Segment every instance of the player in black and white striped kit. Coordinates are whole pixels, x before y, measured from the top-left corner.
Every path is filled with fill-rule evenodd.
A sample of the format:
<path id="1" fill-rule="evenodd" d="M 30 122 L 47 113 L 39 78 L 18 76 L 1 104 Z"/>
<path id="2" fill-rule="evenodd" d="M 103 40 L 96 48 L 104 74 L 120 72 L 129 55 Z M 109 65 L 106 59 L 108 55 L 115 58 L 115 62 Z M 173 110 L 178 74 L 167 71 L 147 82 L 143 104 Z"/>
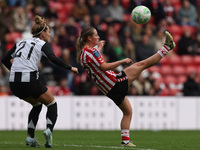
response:
<path id="1" fill-rule="evenodd" d="M 33 107 L 29 114 L 28 121 L 28 135 L 26 139 L 26 144 L 33 147 L 40 147 L 39 142 L 35 139 L 35 135 L 34 135 L 39 116 L 43 104 L 47 106 L 47 111 L 46 118 L 47 124 L 46 129 L 43 133 L 46 139 L 45 145 L 47 148 L 52 147 L 52 132 L 57 119 L 57 104 L 55 99 L 49 90 L 38 80 L 39 76 L 38 70 L 41 58 L 43 54 L 50 60 L 54 63 L 67 69 L 75 73 L 78 73 L 78 69 L 76 67 L 72 67 L 68 65 L 60 59 L 56 57 L 49 43 L 50 39 L 50 28 L 46 25 L 45 20 L 39 16 L 35 16 L 35 23 L 32 28 L 33 37 L 29 39 L 23 40 L 15 44 L 7 53 L 2 60 L 2 62 L 10 71 L 9 84 L 10 82 L 10 88 L 13 94 L 21 99 L 22 99 L 31 104 Z M 10 60 L 13 59 L 13 61 Z"/>

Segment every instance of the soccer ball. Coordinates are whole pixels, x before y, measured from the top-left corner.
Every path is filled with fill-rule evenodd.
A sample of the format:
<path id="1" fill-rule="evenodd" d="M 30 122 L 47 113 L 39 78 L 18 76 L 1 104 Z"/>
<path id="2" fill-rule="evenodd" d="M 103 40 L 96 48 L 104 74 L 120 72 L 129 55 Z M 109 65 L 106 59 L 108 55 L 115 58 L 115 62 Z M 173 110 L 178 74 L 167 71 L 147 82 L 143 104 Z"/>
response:
<path id="1" fill-rule="evenodd" d="M 132 20 L 137 24 L 144 24 L 148 22 L 150 20 L 151 16 L 151 11 L 146 7 L 142 5 L 135 7 L 132 11 L 131 16 Z"/>

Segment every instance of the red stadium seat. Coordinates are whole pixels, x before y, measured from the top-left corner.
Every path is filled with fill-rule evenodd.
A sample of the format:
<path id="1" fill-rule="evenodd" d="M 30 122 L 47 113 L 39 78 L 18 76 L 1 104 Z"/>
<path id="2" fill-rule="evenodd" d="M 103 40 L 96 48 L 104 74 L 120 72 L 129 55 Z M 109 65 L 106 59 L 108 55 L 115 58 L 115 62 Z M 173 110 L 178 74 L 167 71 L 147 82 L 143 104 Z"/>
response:
<path id="1" fill-rule="evenodd" d="M 200 66 L 197 66 L 196 68 L 196 72 L 199 76 L 200 74 Z"/>
<path id="2" fill-rule="evenodd" d="M 57 2 L 51 1 L 49 3 L 49 7 L 52 8 L 53 8 L 58 11 L 62 9 L 63 7 L 62 3 L 61 2 Z"/>
<path id="3" fill-rule="evenodd" d="M 184 65 L 189 65 L 193 64 L 193 57 L 190 55 L 182 55 L 181 58 L 181 64 Z"/>
<path id="4" fill-rule="evenodd" d="M 169 90 L 167 88 L 163 88 L 165 89 L 162 89 L 161 94 L 160 92 L 159 96 L 168 96 L 169 94 Z"/>
<path id="5" fill-rule="evenodd" d="M 176 84 L 177 80 L 176 82 L 176 77 L 172 75 L 167 75 L 165 76 L 164 77 L 164 82 L 166 86 L 169 86 L 169 84 Z"/>
<path id="6" fill-rule="evenodd" d="M 187 30 L 189 30 L 193 35 L 195 33 L 197 29 L 195 28 L 197 27 L 189 26 L 182 26 L 182 30 L 183 32 Z"/>
<path id="7" fill-rule="evenodd" d="M 176 15 L 181 7 L 181 0 L 171 0 L 172 5 L 174 6 L 175 11 Z"/>
<path id="8" fill-rule="evenodd" d="M 163 57 L 160 61 L 161 64 L 163 65 L 167 65 L 168 63 L 168 57 L 166 56 L 167 57 Z"/>
<path id="9" fill-rule="evenodd" d="M 196 65 L 200 65 L 200 55 L 197 55 L 193 56 L 193 64 Z"/>
<path id="10" fill-rule="evenodd" d="M 188 75 L 192 72 L 198 73 L 197 72 L 197 67 L 194 65 L 187 65 L 185 71 L 186 69 L 186 74 Z"/>
<path id="11" fill-rule="evenodd" d="M 64 9 L 60 10 L 59 10 L 57 14 L 58 15 L 58 19 L 63 23 L 65 23 L 67 19 L 67 17 L 66 10 Z"/>
<path id="12" fill-rule="evenodd" d="M 168 75 L 172 73 L 172 70 L 171 66 L 167 65 L 163 65 L 162 67 L 161 65 L 160 72 L 163 76 Z"/>
<path id="13" fill-rule="evenodd" d="M 66 11 L 68 17 L 69 16 L 72 14 L 72 10 L 73 10 L 75 4 L 70 2 L 67 2 L 64 7 Z"/>
<path id="14" fill-rule="evenodd" d="M 22 36 L 21 32 L 11 32 L 10 34 L 9 32 L 10 42 L 17 42 L 17 40 L 21 40 Z"/>
<path id="15" fill-rule="evenodd" d="M 130 1 L 131 0 L 121 0 L 121 3 L 125 10 L 126 9 L 129 7 Z"/>
<path id="16" fill-rule="evenodd" d="M 68 2 L 62 5 L 62 9 L 59 10 L 57 14 L 58 14 L 58 16 L 59 20 L 63 23 L 66 23 L 68 17 L 71 16 L 73 7 L 74 7 L 74 3 L 70 2 Z"/>
<path id="17" fill-rule="evenodd" d="M 181 5 L 181 0 L 171 0 L 171 3 L 174 5 Z"/>
<path id="18" fill-rule="evenodd" d="M 178 75 L 186 75 L 186 73 L 185 66 L 181 65 L 174 65 L 172 68 L 172 74 L 177 76 Z"/>
<path id="19" fill-rule="evenodd" d="M 170 96 L 174 96 L 179 95 L 177 94 L 181 91 L 178 89 L 169 89 L 168 94 Z"/>
<path id="20" fill-rule="evenodd" d="M 163 77 L 160 77 L 155 79 L 157 80 L 161 83 L 164 83 L 164 81 Z"/>
<path id="21" fill-rule="evenodd" d="M 180 60 L 180 56 L 178 55 L 173 55 L 169 57 L 168 58 L 168 63 L 171 65 L 176 65 L 181 63 Z"/>
<path id="22" fill-rule="evenodd" d="M 187 80 L 187 76 L 185 75 L 180 75 L 176 77 L 177 81 L 177 84 L 182 84 Z"/>
<path id="23" fill-rule="evenodd" d="M 149 72 L 156 72 L 160 73 L 160 68 L 162 68 L 156 65 L 154 66 L 153 66 L 149 68 L 148 69 Z"/>
<path id="24" fill-rule="evenodd" d="M 175 25 L 171 25 L 167 27 L 167 29 L 172 35 L 173 36 L 179 34 L 177 35 L 182 35 L 182 29 L 180 25 L 179 25 L 173 24 Z"/>
<path id="25" fill-rule="evenodd" d="M 174 5 L 175 13 L 176 15 L 178 13 L 181 7 L 181 5 L 177 4 L 178 5 Z"/>

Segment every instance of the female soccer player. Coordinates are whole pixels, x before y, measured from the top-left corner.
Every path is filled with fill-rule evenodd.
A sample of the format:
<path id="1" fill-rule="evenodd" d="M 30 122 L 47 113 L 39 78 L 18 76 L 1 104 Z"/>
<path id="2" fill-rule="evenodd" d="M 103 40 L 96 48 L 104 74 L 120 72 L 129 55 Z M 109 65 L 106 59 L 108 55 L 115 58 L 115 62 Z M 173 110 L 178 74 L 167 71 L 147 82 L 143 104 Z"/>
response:
<path id="1" fill-rule="evenodd" d="M 46 25 L 45 20 L 39 16 L 35 16 L 35 23 L 32 28 L 33 37 L 28 39 L 23 40 L 15 44 L 7 53 L 2 60 L 2 62 L 10 71 L 10 75 L 9 80 L 10 88 L 13 94 L 23 100 L 29 103 L 33 106 L 29 114 L 28 121 L 28 135 L 26 139 L 26 144 L 33 147 L 40 147 L 39 142 L 34 138 L 34 134 L 40 113 L 42 108 L 42 104 L 47 106 L 46 120 L 47 122 L 46 129 L 43 134 L 46 139 L 45 147 L 52 147 L 52 132 L 57 119 L 57 104 L 55 99 L 49 90 L 38 80 L 39 76 L 38 70 L 41 58 L 43 53 L 54 63 L 62 67 L 75 73 L 78 73 L 78 69 L 74 67 L 69 66 L 63 61 L 55 56 L 53 51 L 49 43 L 50 39 L 50 28 Z M 11 59 L 13 59 L 12 64 Z"/>
<path id="2" fill-rule="evenodd" d="M 87 27 L 82 29 L 80 37 L 77 40 L 77 61 L 81 64 L 88 74 L 92 80 L 103 93 L 105 95 L 114 101 L 114 103 L 123 111 L 123 116 L 121 122 L 121 133 L 122 141 L 121 146 L 136 146 L 130 142 L 129 136 L 129 132 L 132 115 L 132 109 L 128 99 L 126 95 L 127 93 L 128 87 L 140 74 L 143 70 L 156 64 L 172 49 L 175 47 L 175 44 L 172 37 L 169 32 L 165 31 L 166 38 L 164 46 L 160 49 L 159 49 L 157 53 L 150 57 L 145 60 L 135 63 L 130 66 L 126 68 L 118 74 L 112 71 L 114 69 L 120 65 L 124 63 L 130 63 L 133 61 L 128 58 L 118 61 L 110 63 L 106 63 L 102 58 L 100 51 L 103 47 L 106 41 L 99 41 L 100 37 L 99 37 L 96 29 L 92 27 Z M 98 44 L 98 49 L 94 48 Z"/>

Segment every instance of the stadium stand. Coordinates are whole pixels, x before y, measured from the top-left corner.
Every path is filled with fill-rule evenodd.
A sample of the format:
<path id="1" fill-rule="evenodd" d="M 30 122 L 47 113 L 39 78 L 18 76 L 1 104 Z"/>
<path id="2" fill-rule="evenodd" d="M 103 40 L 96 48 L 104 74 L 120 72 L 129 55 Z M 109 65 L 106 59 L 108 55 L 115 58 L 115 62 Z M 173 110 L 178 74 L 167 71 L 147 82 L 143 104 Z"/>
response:
<path id="1" fill-rule="evenodd" d="M 66 73 L 66 77 L 68 80 L 68 85 L 71 90 L 71 94 L 76 94 L 75 89 L 79 87 L 83 83 L 82 78 L 84 78 L 85 85 L 84 87 L 89 93 L 94 95 L 100 93 L 92 85 L 94 84 L 84 76 L 80 66 L 77 64 L 75 60 L 76 53 L 75 42 L 80 32 L 81 26 L 83 20 L 77 21 L 76 19 L 74 25 L 69 22 L 68 18 L 72 17 L 72 11 L 78 0 L 61 0 L 33 1 L 27 2 L 24 0 L 21 6 L 19 2 L 9 7 L 9 3 L 0 3 L 0 43 L 1 41 L 0 50 L 0 60 L 4 53 L 12 47 L 14 43 L 21 39 L 23 35 L 31 29 L 32 20 L 36 14 L 46 17 L 45 13 L 50 7 L 56 10 L 57 18 L 52 17 L 46 19 L 51 28 L 51 32 L 56 36 L 60 37 L 60 28 L 63 24 L 67 30 L 67 33 L 69 37 L 66 42 L 68 46 L 62 48 L 62 52 L 60 57 L 74 65 L 78 66 L 80 69 L 80 74 L 76 76 Z M 154 38 L 158 30 L 168 30 L 173 36 L 176 45 L 185 30 L 190 30 L 193 36 L 194 42 L 196 39 L 196 35 L 200 32 L 200 28 L 198 24 L 196 26 L 180 25 L 177 20 L 176 16 L 182 5 L 180 0 L 171 0 L 171 3 L 175 10 L 175 14 L 174 18 L 175 22 L 171 23 L 167 22 L 166 18 L 162 18 L 160 22 L 156 24 L 155 23 L 158 19 L 156 15 L 152 10 L 152 16 L 149 22 L 143 26 L 134 24 L 131 20 L 131 14 L 126 12 L 130 12 L 130 6 L 136 7 L 138 4 L 130 0 L 120 0 L 124 10 L 123 18 L 123 22 L 113 22 L 98 20 L 100 15 L 95 10 L 100 3 L 100 0 L 94 0 L 96 3 L 93 10 L 93 14 L 89 17 L 90 21 L 90 25 L 93 25 L 97 28 L 101 38 L 107 41 L 106 45 L 103 51 L 105 60 L 109 61 L 117 59 L 117 51 L 114 50 L 112 43 L 116 38 L 123 39 L 121 34 L 125 28 L 131 32 L 131 37 L 130 37 L 121 41 L 125 42 L 129 42 L 133 43 L 133 51 L 136 44 L 141 42 L 141 35 L 146 33 L 150 29 L 152 32 L 152 38 Z M 186 80 L 187 75 L 192 71 L 195 71 L 200 79 L 200 55 L 193 54 L 180 56 L 177 54 L 177 46 L 173 51 L 173 53 L 166 57 L 162 58 L 159 64 L 148 69 L 149 74 L 153 73 L 157 73 L 156 77 L 151 78 L 149 75 L 145 78 L 150 81 L 158 79 L 161 83 L 160 86 L 164 85 L 166 88 L 162 89 L 171 96 L 180 95 L 182 86 Z M 26 13 L 27 25 L 24 31 L 15 31 L 12 25 L 12 14 L 16 7 L 23 7 Z M 49 70 L 45 68 L 51 68 L 51 77 L 47 77 L 47 87 L 53 92 L 54 87 L 58 85 L 58 80 L 55 75 L 56 73 L 56 68 L 50 64 L 42 61 L 43 65 L 41 70 Z M 164 2 L 156 0 L 148 4 L 141 2 L 141 3 L 152 9 L 155 9 L 152 5 L 158 4 L 164 6 Z M 108 37 L 108 28 L 112 23 L 116 37 Z M 8 76 L 8 71 L 2 66 L 4 77 Z M 196 5 L 197 13 L 200 5 L 199 1 L 196 1 Z M 126 50 L 125 43 L 120 43 L 121 48 Z M 66 48 L 69 53 L 68 57 L 65 56 Z M 130 56 L 123 52 L 124 57 L 128 57 Z M 9 89 L 8 85 L 5 85 L 9 94 Z M 61 44 L 60 38 L 58 38 L 58 44 Z M 85 0 L 86 5 L 89 0 Z M 98 22 L 95 26 L 94 21 Z M 81 95 L 87 93 L 78 93 Z M 75 35 L 72 34 L 76 31 Z M 197 42 L 193 43 L 198 45 Z M 93 18 L 94 15 L 97 18 Z M 200 20 L 199 14 L 198 17 Z"/>

